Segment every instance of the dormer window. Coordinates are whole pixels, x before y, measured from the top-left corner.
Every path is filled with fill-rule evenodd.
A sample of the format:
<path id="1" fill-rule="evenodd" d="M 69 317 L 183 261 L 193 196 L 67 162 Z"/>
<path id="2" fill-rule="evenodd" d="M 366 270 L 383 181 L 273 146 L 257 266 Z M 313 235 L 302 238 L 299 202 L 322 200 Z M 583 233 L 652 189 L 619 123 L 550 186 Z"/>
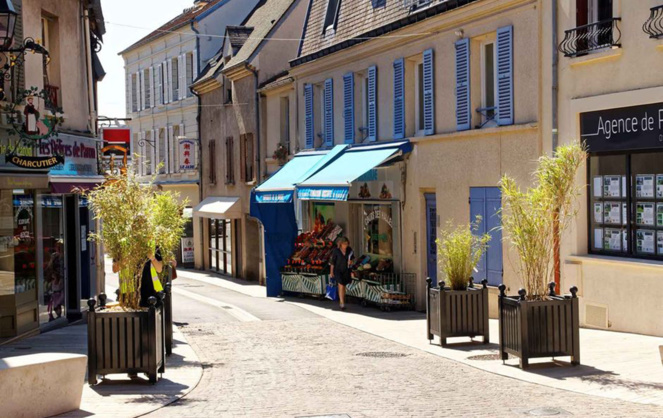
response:
<path id="1" fill-rule="evenodd" d="M 340 8 L 341 0 L 328 0 L 328 5 L 325 17 L 323 28 L 323 34 L 329 34 L 334 32 L 337 26 L 338 16 Z"/>

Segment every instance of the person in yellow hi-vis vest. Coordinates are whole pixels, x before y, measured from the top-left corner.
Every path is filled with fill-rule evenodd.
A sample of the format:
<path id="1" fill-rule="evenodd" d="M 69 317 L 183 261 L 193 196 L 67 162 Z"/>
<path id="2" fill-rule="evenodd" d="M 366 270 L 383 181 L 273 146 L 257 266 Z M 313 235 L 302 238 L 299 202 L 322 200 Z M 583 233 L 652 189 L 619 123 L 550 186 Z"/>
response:
<path id="1" fill-rule="evenodd" d="M 144 266 L 142 273 L 140 291 L 141 296 L 139 304 L 142 307 L 149 307 L 148 300 L 150 296 L 157 296 L 157 292 L 163 291 L 163 287 L 159 279 L 158 274 L 162 272 L 163 268 L 163 263 L 159 248 L 157 247 L 154 256 L 149 256 Z M 125 288 L 131 285 L 130 282 L 123 282 L 120 289 L 120 293 L 126 293 L 134 290 Z M 120 274 L 119 267 L 115 260 L 113 260 L 113 272 Z"/>

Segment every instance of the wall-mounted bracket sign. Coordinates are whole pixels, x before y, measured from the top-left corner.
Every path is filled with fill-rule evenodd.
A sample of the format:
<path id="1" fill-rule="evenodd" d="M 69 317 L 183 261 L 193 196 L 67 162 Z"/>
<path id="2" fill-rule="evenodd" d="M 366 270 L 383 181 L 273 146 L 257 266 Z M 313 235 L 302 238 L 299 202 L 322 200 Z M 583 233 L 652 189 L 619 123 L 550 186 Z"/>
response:
<path id="1" fill-rule="evenodd" d="M 17 155 L 6 155 L 5 157 L 7 162 L 24 169 L 30 169 L 39 170 L 48 169 L 56 166 L 59 164 L 64 164 L 64 157 L 60 155 L 45 157 L 29 157 Z"/>
<path id="2" fill-rule="evenodd" d="M 601 152 L 656 149 L 663 149 L 663 103 L 651 104 L 581 113 L 580 118 L 580 124 L 581 138 L 586 142 L 589 152 Z"/>

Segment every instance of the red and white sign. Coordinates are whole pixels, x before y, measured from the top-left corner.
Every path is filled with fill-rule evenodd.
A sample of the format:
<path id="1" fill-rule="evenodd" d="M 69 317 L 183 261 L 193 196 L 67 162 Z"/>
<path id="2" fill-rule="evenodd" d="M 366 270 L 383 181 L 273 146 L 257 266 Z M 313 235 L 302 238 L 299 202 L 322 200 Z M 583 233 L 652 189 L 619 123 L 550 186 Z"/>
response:
<path id="1" fill-rule="evenodd" d="M 192 140 L 186 139 L 179 142 L 179 159 L 180 163 L 179 170 L 181 171 L 194 170 L 196 167 L 196 143 Z"/>
<path id="2" fill-rule="evenodd" d="M 181 238 L 181 246 L 182 264 L 189 264 L 194 262 L 194 241 L 192 237 L 187 237 L 185 238 Z"/>
<path id="3" fill-rule="evenodd" d="M 128 127 L 101 127 L 101 137 L 105 143 L 114 144 L 122 144 L 129 145 L 131 142 L 131 129 Z"/>

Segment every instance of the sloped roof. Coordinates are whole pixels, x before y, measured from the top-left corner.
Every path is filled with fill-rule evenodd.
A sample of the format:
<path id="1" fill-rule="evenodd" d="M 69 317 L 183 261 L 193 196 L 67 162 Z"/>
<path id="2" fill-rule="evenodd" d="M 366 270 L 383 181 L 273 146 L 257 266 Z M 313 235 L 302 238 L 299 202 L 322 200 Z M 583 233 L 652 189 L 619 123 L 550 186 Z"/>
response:
<path id="1" fill-rule="evenodd" d="M 475 2 L 480 0 L 432 0 L 428 3 L 417 6 L 404 7 L 404 0 L 340 0 L 340 8 L 338 13 L 335 34 L 326 37 L 323 28 L 329 0 L 310 0 L 308 15 L 298 58 L 292 61 L 290 65 L 295 66 L 382 35 L 431 17 Z"/>
<path id="2" fill-rule="evenodd" d="M 254 11 L 245 24 L 245 26 L 254 28 L 251 34 L 240 49 L 225 66 L 226 70 L 232 68 L 240 64 L 249 59 L 258 48 L 264 39 L 296 0 L 265 0 L 261 7 Z"/>
<path id="3" fill-rule="evenodd" d="M 120 55 L 147 44 L 156 39 L 189 24 L 197 17 L 225 0 L 212 0 L 206 3 L 201 2 L 185 10 L 180 14 L 142 38 L 119 53 L 118 55 Z"/>

